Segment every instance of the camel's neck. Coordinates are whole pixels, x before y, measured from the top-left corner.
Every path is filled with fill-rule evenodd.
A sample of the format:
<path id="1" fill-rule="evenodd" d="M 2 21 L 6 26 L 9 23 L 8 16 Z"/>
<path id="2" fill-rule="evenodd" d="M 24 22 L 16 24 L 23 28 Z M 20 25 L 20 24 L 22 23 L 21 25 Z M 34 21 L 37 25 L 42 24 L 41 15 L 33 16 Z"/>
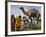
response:
<path id="1" fill-rule="evenodd" d="M 25 10 L 23 9 L 21 9 L 23 12 L 25 15 Z"/>

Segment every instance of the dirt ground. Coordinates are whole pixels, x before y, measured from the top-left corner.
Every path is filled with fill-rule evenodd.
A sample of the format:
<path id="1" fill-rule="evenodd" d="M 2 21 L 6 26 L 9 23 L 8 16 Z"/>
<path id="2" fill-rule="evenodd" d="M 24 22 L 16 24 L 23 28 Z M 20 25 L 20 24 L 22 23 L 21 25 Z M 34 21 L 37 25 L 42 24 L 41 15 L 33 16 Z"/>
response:
<path id="1" fill-rule="evenodd" d="M 29 31 L 36 30 L 40 30 L 41 28 L 41 21 L 39 21 L 38 24 L 33 24 L 29 23 L 31 24 L 27 27 L 22 28 L 20 31 Z"/>

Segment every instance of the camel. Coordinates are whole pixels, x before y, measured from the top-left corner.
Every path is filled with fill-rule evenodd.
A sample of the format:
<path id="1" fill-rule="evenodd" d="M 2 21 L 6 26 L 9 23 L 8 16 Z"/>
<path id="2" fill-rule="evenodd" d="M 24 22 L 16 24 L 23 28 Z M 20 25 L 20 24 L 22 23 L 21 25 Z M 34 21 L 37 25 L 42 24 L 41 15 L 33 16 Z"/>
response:
<path id="1" fill-rule="evenodd" d="M 26 15 L 31 19 L 32 16 L 34 18 L 35 16 L 38 20 L 40 16 L 41 16 L 39 11 L 35 9 L 31 9 L 35 11 L 34 12 L 30 10 L 26 11 L 25 11 L 23 7 L 20 7 L 20 9 L 24 12 L 22 13 Z"/>

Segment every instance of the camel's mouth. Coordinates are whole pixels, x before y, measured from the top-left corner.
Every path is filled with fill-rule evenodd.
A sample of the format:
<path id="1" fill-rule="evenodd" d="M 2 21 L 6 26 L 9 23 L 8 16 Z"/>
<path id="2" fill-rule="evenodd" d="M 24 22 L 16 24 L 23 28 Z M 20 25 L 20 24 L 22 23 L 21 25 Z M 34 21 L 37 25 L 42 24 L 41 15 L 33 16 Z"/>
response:
<path id="1" fill-rule="evenodd" d="M 20 9 L 22 9 L 21 7 Z"/>
<path id="2" fill-rule="evenodd" d="M 20 7 L 20 9 L 23 9 L 23 7 Z"/>

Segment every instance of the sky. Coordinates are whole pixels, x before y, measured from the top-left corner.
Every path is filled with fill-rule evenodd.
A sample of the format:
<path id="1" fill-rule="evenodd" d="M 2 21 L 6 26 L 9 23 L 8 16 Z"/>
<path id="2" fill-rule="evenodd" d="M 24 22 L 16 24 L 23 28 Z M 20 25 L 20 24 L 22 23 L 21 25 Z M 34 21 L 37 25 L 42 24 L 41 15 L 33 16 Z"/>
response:
<path id="1" fill-rule="evenodd" d="M 11 5 L 11 9 L 10 7 L 11 11 L 11 16 L 13 14 L 15 17 L 20 15 L 23 16 L 27 16 L 25 15 L 24 15 L 21 9 L 19 8 L 22 7 L 23 7 L 25 11 L 32 10 L 30 9 L 35 9 L 39 11 L 40 13 L 41 11 L 41 6 L 27 6 L 15 5 Z"/>

